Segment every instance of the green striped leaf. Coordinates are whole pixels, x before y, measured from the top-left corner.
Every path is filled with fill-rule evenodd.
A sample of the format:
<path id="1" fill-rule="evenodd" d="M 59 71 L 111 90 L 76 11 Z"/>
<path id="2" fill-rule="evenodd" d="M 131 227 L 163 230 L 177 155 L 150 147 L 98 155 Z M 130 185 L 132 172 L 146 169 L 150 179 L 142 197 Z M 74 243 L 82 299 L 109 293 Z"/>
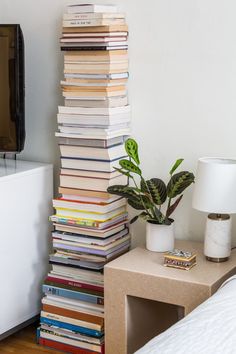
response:
<path id="1" fill-rule="evenodd" d="M 151 195 L 153 202 L 157 205 L 162 205 L 165 201 L 167 197 L 167 191 L 165 183 L 160 179 L 156 178 L 152 178 L 152 179 L 146 181 L 146 184 Z"/>
<path id="2" fill-rule="evenodd" d="M 141 171 L 138 166 L 137 166 L 131 161 L 129 160 L 123 159 L 119 161 L 120 166 L 125 170 L 135 173 L 139 175 L 141 175 Z"/>
<path id="3" fill-rule="evenodd" d="M 133 187 L 130 187 L 122 185 L 112 185 L 114 186 L 110 186 L 107 188 L 107 192 L 111 194 L 115 194 L 116 195 L 121 196 L 128 199 L 129 198 L 136 198 L 138 196 L 136 192 L 135 192 Z"/>
<path id="4" fill-rule="evenodd" d="M 134 209 L 141 210 L 149 209 L 152 205 L 148 197 L 144 195 L 136 193 L 134 188 L 121 185 L 114 185 L 107 188 L 108 193 L 109 193 L 121 196 L 127 199 L 129 205 L 133 207 Z"/>
<path id="5" fill-rule="evenodd" d="M 125 144 L 125 148 L 128 155 L 131 158 L 139 165 L 140 163 L 138 152 L 138 145 L 136 141 L 134 139 L 130 138 L 126 140 Z"/>
<path id="6" fill-rule="evenodd" d="M 182 194 L 183 191 L 194 182 L 194 174 L 187 171 L 182 171 L 172 176 L 167 186 L 167 194 L 169 198 L 175 198 L 177 195 Z"/>
<path id="7" fill-rule="evenodd" d="M 179 158 L 181 159 L 177 159 L 175 163 L 172 167 L 169 173 L 170 173 L 171 176 L 174 172 L 184 160 L 183 158 Z"/>

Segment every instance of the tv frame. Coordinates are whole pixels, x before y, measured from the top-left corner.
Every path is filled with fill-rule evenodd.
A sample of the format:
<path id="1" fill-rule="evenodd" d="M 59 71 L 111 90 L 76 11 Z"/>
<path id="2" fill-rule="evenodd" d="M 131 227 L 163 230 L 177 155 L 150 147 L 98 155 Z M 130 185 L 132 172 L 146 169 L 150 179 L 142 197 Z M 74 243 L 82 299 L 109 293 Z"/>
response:
<path id="1" fill-rule="evenodd" d="M 14 79 L 15 85 L 14 89 L 15 103 L 15 112 L 14 112 L 16 128 L 16 151 L 8 150 L 3 150 L 0 146 L 0 153 L 6 154 L 9 153 L 20 153 L 24 149 L 25 139 L 25 134 L 26 136 L 25 129 L 25 59 L 24 40 L 23 33 L 21 29 L 20 24 L 0 24 L 0 29 L 6 27 L 10 27 L 14 29 L 15 49 L 14 72 Z"/>

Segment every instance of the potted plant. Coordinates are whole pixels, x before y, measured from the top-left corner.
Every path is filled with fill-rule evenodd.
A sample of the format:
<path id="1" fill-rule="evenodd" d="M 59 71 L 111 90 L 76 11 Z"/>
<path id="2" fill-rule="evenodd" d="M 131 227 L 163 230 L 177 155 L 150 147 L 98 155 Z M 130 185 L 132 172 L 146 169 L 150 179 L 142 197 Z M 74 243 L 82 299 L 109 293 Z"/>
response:
<path id="1" fill-rule="evenodd" d="M 146 221 L 146 248 L 152 251 L 162 252 L 174 249 L 174 220 L 170 217 L 180 202 L 183 196 L 183 191 L 194 182 L 194 177 L 193 173 L 187 171 L 183 171 L 173 174 L 183 161 L 183 159 L 176 160 L 169 173 L 170 177 L 167 184 L 162 180 L 158 178 L 152 178 L 148 180 L 144 179 L 140 165 L 137 142 L 133 139 L 129 138 L 125 143 L 125 148 L 129 159 L 122 159 L 119 161 L 120 167 L 115 169 L 127 176 L 129 181 L 128 185 L 116 185 L 110 186 L 107 190 L 109 193 L 121 196 L 126 198 L 129 205 L 135 209 L 141 212 L 129 221 L 132 223 L 140 218 Z M 163 204 L 167 204 L 164 212 L 163 208 Z"/>

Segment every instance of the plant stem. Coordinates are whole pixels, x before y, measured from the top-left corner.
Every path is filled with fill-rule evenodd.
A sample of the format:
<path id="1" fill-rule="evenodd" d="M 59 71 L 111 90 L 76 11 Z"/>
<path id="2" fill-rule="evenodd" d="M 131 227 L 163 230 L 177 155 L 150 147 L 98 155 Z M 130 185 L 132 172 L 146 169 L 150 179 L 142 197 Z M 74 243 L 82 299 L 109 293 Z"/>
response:
<path id="1" fill-rule="evenodd" d="M 167 214 L 170 207 L 172 198 L 170 196 L 168 202 L 168 203 L 166 211 L 166 213 L 165 217 L 167 217 Z"/>

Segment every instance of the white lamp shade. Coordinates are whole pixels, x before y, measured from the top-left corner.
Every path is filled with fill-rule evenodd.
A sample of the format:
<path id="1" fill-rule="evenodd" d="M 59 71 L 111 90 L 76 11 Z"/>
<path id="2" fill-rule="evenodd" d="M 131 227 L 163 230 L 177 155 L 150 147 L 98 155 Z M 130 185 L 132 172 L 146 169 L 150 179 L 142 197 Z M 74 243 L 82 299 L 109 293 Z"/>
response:
<path id="1" fill-rule="evenodd" d="M 236 160 L 232 159 L 218 158 L 205 157 L 199 159 L 197 169 L 192 202 L 193 208 L 197 209 L 201 211 L 219 214 L 225 214 L 236 213 Z"/>

